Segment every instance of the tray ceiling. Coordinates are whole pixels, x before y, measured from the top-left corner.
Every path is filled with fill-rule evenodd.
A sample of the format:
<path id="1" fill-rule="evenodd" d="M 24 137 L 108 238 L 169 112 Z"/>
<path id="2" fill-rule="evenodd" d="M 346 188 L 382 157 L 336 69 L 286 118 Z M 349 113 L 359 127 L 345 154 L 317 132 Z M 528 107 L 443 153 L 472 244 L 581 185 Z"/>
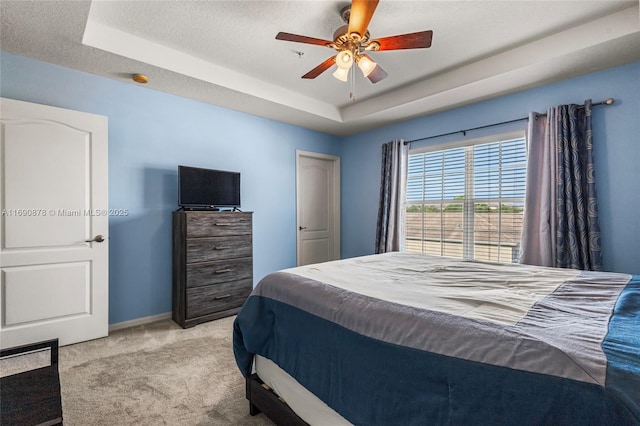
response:
<path id="1" fill-rule="evenodd" d="M 343 24 L 339 11 L 349 2 L 312 1 L 0 1 L 2 20 L 1 44 L 2 50 L 131 83 L 131 73 L 145 73 L 150 80 L 146 87 L 333 134 L 344 135 L 591 72 L 640 60 L 640 29 L 638 1 L 381 1 L 368 28 L 373 38 L 433 29 L 433 47 L 426 49 L 374 52 L 370 54 L 390 75 L 375 85 L 357 72 L 354 79 L 355 102 L 349 99 L 351 84 L 336 80 L 329 71 L 310 81 L 299 78 L 336 52 L 325 47 L 274 40 L 279 31 L 332 40 L 333 31 Z"/>

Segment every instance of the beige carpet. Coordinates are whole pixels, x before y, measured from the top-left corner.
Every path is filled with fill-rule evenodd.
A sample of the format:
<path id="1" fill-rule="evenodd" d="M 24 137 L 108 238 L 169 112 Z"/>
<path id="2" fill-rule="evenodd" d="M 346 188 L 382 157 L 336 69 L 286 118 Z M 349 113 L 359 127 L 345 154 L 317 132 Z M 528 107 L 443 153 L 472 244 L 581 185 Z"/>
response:
<path id="1" fill-rule="evenodd" d="M 60 348 L 59 363 L 64 421 L 65 425 L 274 425 L 263 414 L 253 417 L 248 414 L 248 403 L 244 394 L 244 380 L 235 364 L 232 351 L 232 325 L 234 317 L 229 317 L 184 330 L 169 320 L 112 332 L 109 337 Z"/>

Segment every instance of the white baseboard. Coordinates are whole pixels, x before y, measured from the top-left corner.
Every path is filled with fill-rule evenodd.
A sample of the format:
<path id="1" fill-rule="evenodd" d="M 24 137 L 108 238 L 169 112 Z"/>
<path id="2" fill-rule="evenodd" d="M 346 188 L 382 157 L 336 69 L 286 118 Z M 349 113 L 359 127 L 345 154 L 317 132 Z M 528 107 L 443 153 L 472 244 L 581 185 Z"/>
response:
<path id="1" fill-rule="evenodd" d="M 113 331 L 132 327 L 146 324 L 158 321 L 170 319 L 173 317 L 171 311 L 166 313 L 160 314 L 131 320 L 112 324 L 109 325 L 109 332 Z"/>

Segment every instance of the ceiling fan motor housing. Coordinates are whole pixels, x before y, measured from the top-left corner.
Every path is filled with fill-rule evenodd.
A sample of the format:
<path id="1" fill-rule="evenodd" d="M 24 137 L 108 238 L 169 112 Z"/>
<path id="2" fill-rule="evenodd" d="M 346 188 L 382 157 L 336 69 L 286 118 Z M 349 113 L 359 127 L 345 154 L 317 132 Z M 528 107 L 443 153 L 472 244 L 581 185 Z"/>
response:
<path id="1" fill-rule="evenodd" d="M 343 25 L 336 30 L 333 35 L 334 42 L 332 47 L 336 48 L 337 50 L 341 50 L 345 49 L 354 50 L 357 48 L 362 48 L 360 50 L 377 50 L 374 48 L 368 47 L 378 43 L 374 42 L 370 43 L 370 33 L 368 29 L 363 37 L 355 33 L 351 34 L 348 34 L 348 25 Z"/>

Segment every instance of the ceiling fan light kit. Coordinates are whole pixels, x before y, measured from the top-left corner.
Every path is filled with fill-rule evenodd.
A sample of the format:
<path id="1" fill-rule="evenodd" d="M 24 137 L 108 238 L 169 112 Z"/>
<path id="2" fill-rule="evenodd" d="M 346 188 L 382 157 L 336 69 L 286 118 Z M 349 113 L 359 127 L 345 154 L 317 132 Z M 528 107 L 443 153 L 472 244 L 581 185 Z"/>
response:
<path id="1" fill-rule="evenodd" d="M 325 61 L 303 76 L 304 79 L 314 79 L 335 64 L 338 69 L 332 74 L 336 79 L 347 82 L 349 71 L 355 62 L 365 76 L 373 83 L 377 83 L 388 76 L 387 72 L 369 56 L 365 52 L 407 49 L 427 48 L 431 46 L 433 32 L 431 30 L 387 37 L 371 40 L 368 26 L 377 6 L 379 0 L 352 0 L 351 5 L 344 8 L 340 12 L 343 19 L 347 24 L 337 29 L 334 33 L 334 41 L 320 39 L 288 33 L 281 32 L 276 35 L 276 39 L 287 41 L 323 46 L 335 49 L 338 53 Z"/>
<path id="2" fill-rule="evenodd" d="M 344 82 L 347 82 L 348 80 L 349 69 L 347 68 L 341 68 L 339 66 L 333 74 L 335 78 Z"/>
<path id="3" fill-rule="evenodd" d="M 374 70 L 377 66 L 377 64 L 367 55 L 360 55 L 357 59 L 357 64 L 360 69 L 365 77 L 368 77 Z"/>
<path id="4" fill-rule="evenodd" d="M 351 51 L 347 50 L 343 50 L 338 53 L 336 57 L 336 64 L 338 68 L 347 70 L 352 66 L 354 58 L 354 54 Z"/>

